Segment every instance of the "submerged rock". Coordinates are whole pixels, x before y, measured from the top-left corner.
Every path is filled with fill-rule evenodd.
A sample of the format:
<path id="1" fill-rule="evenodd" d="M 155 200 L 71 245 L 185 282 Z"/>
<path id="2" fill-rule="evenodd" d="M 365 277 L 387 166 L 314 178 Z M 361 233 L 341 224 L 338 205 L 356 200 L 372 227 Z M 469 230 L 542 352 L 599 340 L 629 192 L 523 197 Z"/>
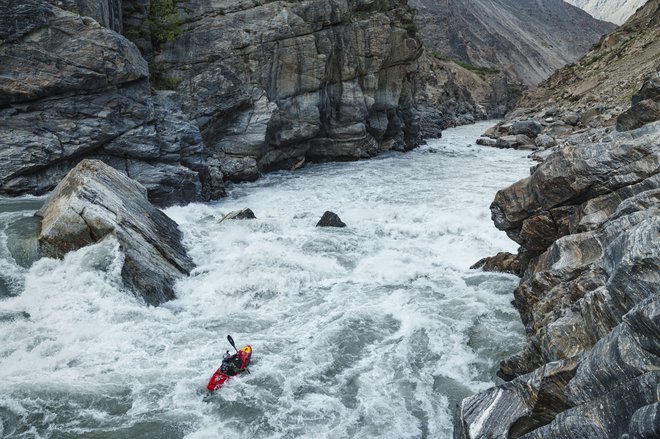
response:
<path id="1" fill-rule="evenodd" d="M 194 266 L 181 243 L 181 234 L 175 222 L 148 202 L 146 188 L 120 172 L 97 160 L 83 160 L 60 183 L 37 214 L 42 220 L 39 244 L 42 255 L 49 257 L 62 258 L 66 253 L 99 241 L 110 235 L 116 238 L 125 257 L 122 274 L 125 286 L 150 305 L 157 305 L 175 297 L 173 284 L 177 279 L 187 275 Z"/>
<path id="2" fill-rule="evenodd" d="M 316 227 L 346 227 L 346 224 L 342 222 L 338 215 L 330 211 L 326 211 L 322 217 L 316 225 Z"/>
<path id="3" fill-rule="evenodd" d="M 249 208 L 245 208 L 243 209 L 237 210 L 229 213 L 224 216 L 220 222 L 233 219 L 238 220 L 256 219 L 254 212 Z"/>

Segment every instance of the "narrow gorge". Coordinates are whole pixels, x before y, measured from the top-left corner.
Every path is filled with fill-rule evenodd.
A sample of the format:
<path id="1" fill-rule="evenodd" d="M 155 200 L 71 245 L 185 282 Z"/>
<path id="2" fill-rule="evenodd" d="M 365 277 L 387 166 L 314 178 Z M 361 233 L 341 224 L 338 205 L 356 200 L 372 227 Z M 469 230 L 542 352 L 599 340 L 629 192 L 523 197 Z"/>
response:
<path id="1" fill-rule="evenodd" d="M 0 438 L 156 437 L 161 438 L 592 438 L 651 439 L 660 432 L 660 0 L 547 1 L 381 0 L 0 0 L 0 339 Z M 205 385 L 234 340 L 253 351 L 251 364 L 213 393 Z"/>

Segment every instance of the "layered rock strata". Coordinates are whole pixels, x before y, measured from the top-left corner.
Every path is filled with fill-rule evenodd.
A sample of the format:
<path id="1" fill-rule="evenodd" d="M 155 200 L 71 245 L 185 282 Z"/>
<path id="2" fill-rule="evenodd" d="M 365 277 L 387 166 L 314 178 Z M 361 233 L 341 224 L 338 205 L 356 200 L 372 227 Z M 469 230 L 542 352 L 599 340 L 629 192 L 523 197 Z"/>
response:
<path id="1" fill-rule="evenodd" d="M 522 281 L 514 293 L 516 306 L 526 327 L 528 344 L 521 352 L 502 362 L 499 375 L 510 382 L 468 398 L 459 405 L 455 418 L 456 438 L 549 438 L 654 437 L 658 434 L 657 420 L 660 353 L 660 121 L 629 132 L 605 134 L 594 143 L 585 138 L 578 142 L 561 146 L 532 172 L 531 176 L 499 192 L 491 208 L 495 224 L 521 245 L 519 259 L 524 271 Z"/>
<path id="2" fill-rule="evenodd" d="M 189 274 L 194 266 L 181 243 L 181 234 L 175 222 L 150 204 L 147 198 L 147 189 L 124 174 L 97 160 L 83 160 L 63 179 L 37 214 L 41 219 L 41 231 L 38 239 L 40 252 L 43 256 L 62 258 L 66 253 L 100 241 L 111 235 L 116 239 L 124 256 L 123 266 L 121 272 L 125 287 L 152 306 L 176 297 L 172 284 L 178 279 Z"/>
<path id="3" fill-rule="evenodd" d="M 419 131 L 413 96 L 413 82 L 422 45 L 411 30 L 413 16 L 405 1 L 338 0 L 274 1 L 235 1 L 220 5 L 198 0 L 191 0 L 178 9 L 182 21 L 179 37 L 162 45 L 155 61 L 167 74 L 182 98 L 184 110 L 199 126 L 207 146 L 223 163 L 223 172 L 232 180 L 254 179 L 260 170 L 289 169 L 301 166 L 305 161 L 352 160 L 369 157 L 388 149 L 407 150 L 417 145 Z"/>
<path id="4" fill-rule="evenodd" d="M 412 31 L 412 13 L 404 0 L 377 2 L 367 0 L 230 2 L 221 4 L 198 0 L 152 3 L 139 0 L 92 2 L 85 0 L 2 0 L 0 64 L 0 194 L 42 193 L 50 189 L 84 157 L 97 158 L 125 172 L 146 186 L 151 199 L 161 205 L 214 199 L 224 194 L 223 181 L 255 180 L 262 171 L 296 168 L 308 161 L 351 160 L 369 157 L 389 149 L 406 150 L 416 146 L 419 135 L 418 118 L 413 101 L 414 80 L 421 44 Z M 167 93 L 152 93 L 151 85 L 174 90 Z M 116 31 L 121 30 L 139 45 L 139 49 Z M 121 6 L 122 22 L 117 24 L 117 9 Z"/>
<path id="5" fill-rule="evenodd" d="M 88 17 L 82 17 L 39 0 L 27 0 L 23 2 L 3 1 L 0 6 L 3 13 L 0 19 L 0 68 L 3 73 L 0 77 L 0 193 L 10 195 L 29 193 L 40 194 L 52 189 L 83 157 L 98 158 L 125 172 L 146 186 L 153 201 L 160 204 L 182 203 L 216 198 L 224 193 L 221 170 L 207 159 L 199 130 L 180 109 L 175 96 L 164 94 L 152 95 L 148 79 L 148 66 L 135 46 L 120 35 Z"/>

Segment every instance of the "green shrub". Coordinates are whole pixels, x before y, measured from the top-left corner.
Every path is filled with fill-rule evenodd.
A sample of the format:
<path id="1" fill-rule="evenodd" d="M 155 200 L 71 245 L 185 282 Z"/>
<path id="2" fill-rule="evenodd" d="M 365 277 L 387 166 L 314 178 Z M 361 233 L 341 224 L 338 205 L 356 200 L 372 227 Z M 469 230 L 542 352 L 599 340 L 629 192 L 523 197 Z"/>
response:
<path id="1" fill-rule="evenodd" d="M 174 0 L 151 0 L 149 7 L 147 23 L 151 34 L 151 38 L 153 46 L 158 49 L 165 43 L 173 41 L 181 35 L 182 31 L 181 25 L 184 21 L 179 15 L 176 9 Z"/>

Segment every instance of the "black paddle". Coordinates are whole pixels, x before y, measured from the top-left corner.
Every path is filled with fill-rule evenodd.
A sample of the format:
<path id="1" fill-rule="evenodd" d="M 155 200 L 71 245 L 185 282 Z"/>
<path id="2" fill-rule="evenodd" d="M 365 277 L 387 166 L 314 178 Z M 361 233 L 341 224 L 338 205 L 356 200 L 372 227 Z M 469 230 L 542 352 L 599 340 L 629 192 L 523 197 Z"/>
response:
<path id="1" fill-rule="evenodd" d="M 227 335 L 227 338 L 232 347 L 238 352 L 238 349 L 237 349 L 233 339 L 231 336 L 232 335 Z M 248 367 L 245 368 L 245 370 L 249 373 L 247 374 L 251 374 Z"/>

